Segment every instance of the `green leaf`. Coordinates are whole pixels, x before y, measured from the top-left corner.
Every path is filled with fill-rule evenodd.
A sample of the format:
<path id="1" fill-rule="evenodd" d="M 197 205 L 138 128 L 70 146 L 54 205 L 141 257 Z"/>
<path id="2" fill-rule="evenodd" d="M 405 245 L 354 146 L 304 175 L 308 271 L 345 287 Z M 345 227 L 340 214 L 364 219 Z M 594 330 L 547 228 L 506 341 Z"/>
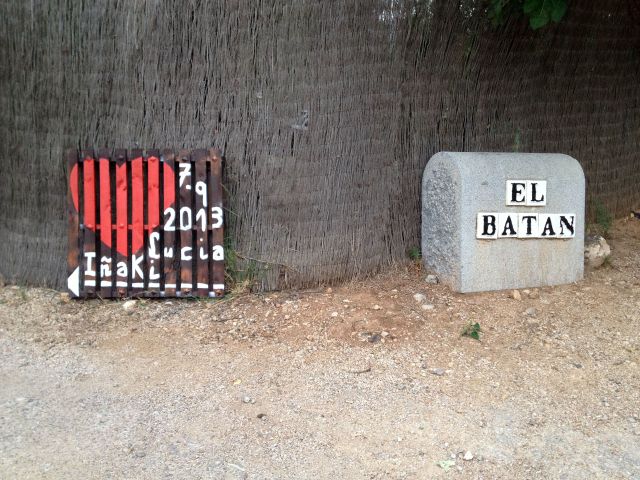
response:
<path id="1" fill-rule="evenodd" d="M 494 27 L 504 24 L 510 16 L 518 11 L 524 14 L 528 19 L 531 28 L 535 30 L 543 27 L 547 25 L 552 21 L 557 23 L 565 16 L 568 10 L 568 0 L 487 0 L 488 5 L 486 10 L 487 15 Z"/>
<path id="2" fill-rule="evenodd" d="M 557 23 L 563 18 L 567 11 L 568 5 L 566 0 L 553 0 L 553 4 L 551 12 L 551 19 Z"/>
<path id="3" fill-rule="evenodd" d="M 488 11 L 488 15 L 491 20 L 493 27 L 496 27 L 504 23 L 504 14 L 503 7 L 504 5 L 503 0 L 491 0 L 491 2 Z"/>
<path id="4" fill-rule="evenodd" d="M 437 465 L 442 468 L 445 472 L 448 472 L 451 467 L 455 466 L 455 461 L 453 460 L 443 460 L 438 462 L 437 461 Z"/>
<path id="5" fill-rule="evenodd" d="M 539 12 L 542 8 L 544 4 L 544 0 L 525 0 L 524 4 L 523 5 L 523 10 L 525 14 L 529 15 L 533 13 Z"/>
<path id="6" fill-rule="evenodd" d="M 549 13 L 547 10 L 543 10 L 537 15 L 530 17 L 530 25 L 532 29 L 536 30 L 545 26 L 549 23 Z"/>
<path id="7" fill-rule="evenodd" d="M 462 336 L 467 336 L 476 340 L 480 340 L 480 335 L 481 329 L 480 324 L 476 322 L 475 324 L 469 322 L 463 329 L 461 333 Z"/>

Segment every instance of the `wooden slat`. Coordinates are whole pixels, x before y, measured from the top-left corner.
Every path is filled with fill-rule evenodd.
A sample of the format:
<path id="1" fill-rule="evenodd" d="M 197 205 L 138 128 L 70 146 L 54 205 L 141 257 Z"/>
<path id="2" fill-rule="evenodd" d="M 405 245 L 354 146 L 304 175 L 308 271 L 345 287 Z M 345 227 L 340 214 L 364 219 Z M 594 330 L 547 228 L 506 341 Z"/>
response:
<path id="1" fill-rule="evenodd" d="M 96 288 L 98 262 L 96 248 L 96 236 L 95 232 L 97 228 L 96 221 L 96 164 L 92 150 L 85 150 L 81 153 L 83 160 L 83 198 L 84 202 L 83 211 L 83 226 L 82 230 L 83 244 L 84 291 L 87 296 L 95 296 Z"/>
<path id="2" fill-rule="evenodd" d="M 143 162 L 143 150 L 135 149 L 130 152 L 131 184 L 130 182 L 131 216 L 130 253 L 130 283 L 129 296 L 138 295 L 144 291 L 144 283 L 146 275 L 144 269 L 144 191 Z"/>
<path id="3" fill-rule="evenodd" d="M 160 154 L 158 150 L 149 150 L 146 157 L 147 165 L 147 222 L 145 226 L 147 235 L 146 256 L 147 290 L 150 295 L 155 296 L 159 295 L 160 287 L 161 265 L 160 258 L 162 254 L 159 229 L 161 215 L 160 194 Z"/>
<path id="4" fill-rule="evenodd" d="M 209 149 L 209 156 L 211 160 L 210 165 L 209 194 L 209 220 L 211 224 L 210 251 L 209 257 L 210 261 L 211 281 L 210 292 L 214 292 L 215 296 L 220 296 L 224 295 L 224 266 L 223 245 L 224 241 L 223 198 L 221 179 L 222 173 L 222 159 L 220 153 L 217 149 Z"/>
<path id="5" fill-rule="evenodd" d="M 146 158 L 141 150 L 119 150 L 99 149 L 94 157 L 93 150 L 71 151 L 66 155 L 69 172 L 68 211 L 69 248 L 68 257 L 69 288 L 74 297 L 157 296 L 215 296 L 224 294 L 223 221 L 221 176 L 222 160 L 217 150 L 182 150 L 177 159 L 172 150 L 148 150 Z"/>
<path id="6" fill-rule="evenodd" d="M 119 296 L 123 297 L 128 295 L 128 281 L 129 277 L 128 254 L 128 210 L 127 159 L 126 150 L 116 150 L 115 156 L 116 160 L 115 179 L 116 227 L 116 249 L 117 253 L 116 276 L 116 290 Z"/>
<path id="7" fill-rule="evenodd" d="M 112 217 L 111 194 L 110 164 L 111 152 L 107 149 L 101 149 L 97 152 L 98 158 L 99 182 L 99 208 L 100 226 L 99 230 L 100 238 L 100 254 L 101 258 L 98 261 L 100 276 L 100 284 L 99 295 L 104 298 L 112 297 L 114 292 L 113 281 L 113 269 L 114 265 L 113 242 Z M 104 268 L 102 261 L 104 259 Z"/>
<path id="8" fill-rule="evenodd" d="M 163 224 L 163 241 L 164 251 L 162 255 L 163 259 L 164 281 L 164 294 L 167 296 L 175 296 L 176 290 L 177 274 L 179 262 L 179 252 L 177 252 L 176 237 L 176 230 L 177 214 L 175 210 L 175 205 L 171 205 L 165 200 L 168 198 L 175 198 L 177 175 L 174 174 L 175 170 L 175 153 L 171 150 L 164 150 L 162 155 L 163 163 L 162 169 L 163 185 L 163 208 L 163 214 L 162 218 Z"/>
<path id="9" fill-rule="evenodd" d="M 196 150 L 193 155 L 195 172 L 194 203 L 194 215 L 193 220 L 196 240 L 193 255 L 196 260 L 194 292 L 201 297 L 206 297 L 209 293 L 209 243 L 208 226 L 210 225 L 208 207 L 208 191 L 207 172 L 208 152 L 205 150 Z"/>
<path id="10" fill-rule="evenodd" d="M 79 205 L 80 185 L 78 155 L 78 151 L 74 149 L 67 152 L 67 164 L 69 179 L 69 186 L 67 194 L 68 226 L 68 249 L 67 260 L 68 282 L 67 284 L 71 297 L 77 297 L 81 296 L 80 285 L 80 267 L 81 261 L 80 257 L 81 253 L 79 231 Z"/>
<path id="11" fill-rule="evenodd" d="M 178 177 L 179 201 L 179 208 L 176 219 L 177 227 L 180 231 L 180 291 L 181 295 L 188 296 L 192 294 L 194 277 L 193 272 L 193 211 L 192 195 L 193 187 L 192 183 L 193 176 L 190 152 L 186 150 L 182 150 L 179 154 L 179 162 L 177 172 Z"/>
<path id="12" fill-rule="evenodd" d="M 120 152 L 116 149 L 110 157 L 109 170 L 110 184 L 111 218 L 111 269 L 112 293 L 113 297 L 119 296 L 117 285 L 117 271 L 118 253 L 116 247 L 116 231 L 117 223 L 116 200 L 116 180 L 117 160 L 116 155 Z"/>

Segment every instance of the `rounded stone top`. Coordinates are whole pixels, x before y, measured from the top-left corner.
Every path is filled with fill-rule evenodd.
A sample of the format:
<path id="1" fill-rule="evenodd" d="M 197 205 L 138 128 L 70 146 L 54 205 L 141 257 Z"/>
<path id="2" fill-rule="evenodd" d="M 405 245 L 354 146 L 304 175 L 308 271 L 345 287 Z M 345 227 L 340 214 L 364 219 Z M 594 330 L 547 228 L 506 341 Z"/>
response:
<path id="1" fill-rule="evenodd" d="M 517 171 L 521 179 L 540 178 L 548 176 L 551 171 L 555 177 L 578 179 L 584 183 L 584 172 L 579 162 L 569 155 L 556 153 L 526 153 L 504 152 L 438 152 L 430 158 L 425 169 L 425 176 L 432 168 L 442 168 L 456 171 L 456 176 L 463 174 L 462 178 L 471 178 L 490 174 L 496 177 L 513 177 L 513 172 Z"/>

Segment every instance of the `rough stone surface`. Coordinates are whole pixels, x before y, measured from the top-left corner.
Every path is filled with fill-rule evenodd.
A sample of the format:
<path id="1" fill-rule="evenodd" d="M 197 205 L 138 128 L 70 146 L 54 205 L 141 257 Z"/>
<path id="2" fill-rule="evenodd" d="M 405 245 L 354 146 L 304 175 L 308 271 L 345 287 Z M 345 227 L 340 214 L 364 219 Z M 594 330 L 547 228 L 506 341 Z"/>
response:
<path id="1" fill-rule="evenodd" d="M 585 181 L 582 169 L 576 160 L 564 154 L 477 153 L 441 152 L 432 157 L 425 168 L 422 186 L 422 250 L 425 267 L 437 273 L 439 280 L 458 292 L 470 292 L 556 285 L 574 282 L 583 278 Z M 502 238 L 495 240 L 476 240 L 476 217 L 478 212 L 487 212 L 577 214 L 575 237 L 570 239 L 526 239 Z M 506 206 L 506 180 L 547 180 L 547 201 L 545 207 Z"/>
<path id="2" fill-rule="evenodd" d="M 587 236 L 584 248 L 584 253 L 585 261 L 590 268 L 597 268 L 603 265 L 606 259 L 611 254 L 611 250 L 605 239 L 599 235 L 591 235 Z"/>

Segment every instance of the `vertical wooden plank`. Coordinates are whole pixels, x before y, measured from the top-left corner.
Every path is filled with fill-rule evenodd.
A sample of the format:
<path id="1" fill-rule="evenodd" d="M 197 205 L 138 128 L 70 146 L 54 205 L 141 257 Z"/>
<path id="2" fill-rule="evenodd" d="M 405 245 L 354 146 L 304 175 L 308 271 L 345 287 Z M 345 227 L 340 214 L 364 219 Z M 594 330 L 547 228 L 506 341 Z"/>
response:
<path id="1" fill-rule="evenodd" d="M 119 296 L 124 297 L 128 294 L 128 220 L 128 199 L 127 176 L 127 157 L 126 150 L 122 149 L 118 149 L 115 154 L 116 160 L 115 183 L 116 225 L 116 248 L 118 260 L 116 266 L 116 290 Z"/>
<path id="2" fill-rule="evenodd" d="M 105 297 L 139 295 L 188 296 L 219 296 L 224 294 L 224 228 L 222 183 L 222 159 L 218 150 L 181 150 L 177 157 L 172 150 L 148 150 L 146 158 L 141 150 L 117 150 L 99 149 L 94 157 L 93 150 L 71 151 L 66 154 L 69 173 L 68 209 L 69 219 L 68 286 L 74 297 L 99 295 Z"/>
<path id="3" fill-rule="evenodd" d="M 113 297 L 113 286 L 112 271 L 115 265 L 113 250 L 112 210 L 111 203 L 111 184 L 110 173 L 111 151 L 107 149 L 100 149 L 97 154 L 98 158 L 100 205 L 99 209 L 100 223 L 100 254 L 101 258 L 97 261 L 99 267 L 100 279 L 100 287 L 99 292 L 100 296 L 104 298 Z"/>
<path id="4" fill-rule="evenodd" d="M 194 277 L 193 272 L 193 235 L 192 230 L 193 226 L 192 181 L 192 168 L 190 152 L 186 150 L 182 150 L 179 154 L 178 172 L 179 204 L 179 210 L 177 214 L 176 222 L 180 232 L 180 295 L 187 296 L 192 294 Z"/>
<path id="5" fill-rule="evenodd" d="M 111 258 L 112 256 L 111 269 L 112 294 L 113 298 L 119 296 L 117 289 L 117 270 L 118 254 L 116 246 L 117 213 L 116 202 L 116 181 L 117 159 L 118 150 L 116 150 L 111 154 L 109 165 L 110 189 L 111 213 Z"/>
<path id="6" fill-rule="evenodd" d="M 68 275 L 67 284 L 68 289 L 72 297 L 80 297 L 82 292 L 80 290 L 80 276 L 81 250 L 79 232 L 79 206 L 80 184 L 78 160 L 78 154 L 77 150 L 73 149 L 67 152 L 67 163 L 69 184 L 67 194 L 68 224 L 68 241 L 67 266 Z"/>
<path id="7" fill-rule="evenodd" d="M 211 277 L 210 296 L 224 296 L 224 234 L 223 199 L 221 178 L 222 174 L 222 159 L 220 153 L 217 149 L 209 149 L 209 156 L 211 160 L 210 165 L 209 194 L 209 218 L 211 231 L 209 256 Z"/>
<path id="8" fill-rule="evenodd" d="M 131 212 L 130 258 L 130 277 L 131 281 L 129 295 L 134 296 L 140 294 L 144 291 L 144 283 L 146 275 L 144 269 L 144 188 L 143 165 L 143 150 L 135 149 L 130 151 L 131 184 L 130 182 Z"/>
<path id="9" fill-rule="evenodd" d="M 96 221 L 96 173 L 94 155 L 92 150 L 85 150 L 82 152 L 83 164 L 83 189 L 84 193 L 83 220 L 83 226 L 82 231 L 84 251 L 83 265 L 84 273 L 84 283 L 85 291 L 87 296 L 95 296 L 97 276 L 97 272 L 96 233 L 97 228 Z"/>
<path id="10" fill-rule="evenodd" d="M 147 217 L 145 225 L 147 242 L 145 253 L 146 258 L 147 286 L 147 291 L 150 296 L 158 296 L 160 289 L 160 263 L 161 251 L 160 234 L 159 230 L 161 209 L 160 200 L 160 154 L 158 150 L 149 150 L 146 157 L 147 165 Z"/>
<path id="11" fill-rule="evenodd" d="M 195 203 L 194 214 L 194 228 L 196 237 L 195 246 L 193 254 L 196 261 L 195 275 L 197 285 L 193 288 L 199 297 L 207 297 L 209 294 L 209 237 L 208 225 L 210 225 L 208 207 L 208 191 L 207 172 L 208 152 L 204 150 L 197 150 L 194 154 L 195 181 L 194 194 Z"/>
<path id="12" fill-rule="evenodd" d="M 177 252 L 176 237 L 176 223 L 177 219 L 176 206 L 173 201 L 168 201 L 168 199 L 176 199 L 176 184 L 177 176 L 175 173 L 175 153 L 171 150 L 164 150 L 162 155 L 163 201 L 162 232 L 163 230 L 163 250 L 162 254 L 164 274 L 164 287 L 163 294 L 167 296 L 175 296 L 176 291 L 177 275 L 179 263 L 179 252 Z"/>

